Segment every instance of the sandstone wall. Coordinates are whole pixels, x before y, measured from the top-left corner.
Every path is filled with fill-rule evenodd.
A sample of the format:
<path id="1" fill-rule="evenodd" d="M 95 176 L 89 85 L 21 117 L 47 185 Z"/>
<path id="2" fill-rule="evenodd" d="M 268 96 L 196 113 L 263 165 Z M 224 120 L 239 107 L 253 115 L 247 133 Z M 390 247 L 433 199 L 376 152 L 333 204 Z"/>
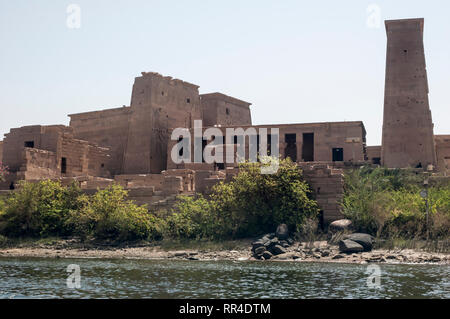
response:
<path id="1" fill-rule="evenodd" d="M 310 184 L 315 197 L 322 212 L 323 224 L 328 224 L 335 220 L 343 218 L 341 211 L 341 207 L 340 203 L 343 197 L 343 188 L 344 184 L 343 175 L 343 171 L 339 169 L 335 169 L 325 164 L 318 164 L 310 165 L 305 163 L 299 166 L 303 169 L 303 175 L 306 181 Z"/>
<path id="2" fill-rule="evenodd" d="M 96 144 L 102 147 L 110 148 L 110 158 L 105 163 L 105 169 L 111 172 L 112 175 L 120 174 L 123 169 L 123 163 L 125 148 L 127 140 L 130 109 L 129 107 L 124 107 L 113 109 L 69 115 L 70 119 L 70 125 L 74 131 L 74 137 L 78 139 L 85 140 Z"/>
<path id="3" fill-rule="evenodd" d="M 305 156 L 304 152 L 309 151 L 313 154 L 307 161 L 316 162 L 333 162 L 333 149 L 338 149 L 342 153 L 342 163 L 356 163 L 365 162 L 367 158 L 366 147 L 366 132 L 362 122 L 333 122 L 329 123 L 290 124 L 276 125 L 242 126 L 243 130 L 254 128 L 258 134 L 260 128 L 267 128 L 267 133 L 271 135 L 271 128 L 279 128 L 279 149 L 280 155 L 284 158 L 291 154 L 290 158 L 299 162 L 305 161 Z M 170 155 L 173 147 L 179 142 L 170 140 L 168 146 L 168 159 L 167 168 L 189 168 L 194 170 L 205 169 L 210 169 L 214 170 L 214 165 L 205 163 L 177 164 L 173 162 Z M 313 134 L 314 140 L 309 147 L 303 143 L 306 134 Z M 249 144 L 250 136 L 245 136 L 245 151 L 246 159 L 249 159 Z M 190 146 L 191 162 L 194 160 L 194 143 L 191 141 Z M 225 137 L 227 127 L 215 128 L 220 130 Z M 290 142 L 290 136 L 295 136 L 295 143 Z M 241 146 L 239 137 L 235 149 Z M 237 162 L 236 153 L 235 151 L 235 163 Z M 194 135 L 193 129 L 190 136 Z M 222 147 L 222 153 L 226 154 Z M 227 164 L 224 166 L 233 166 Z"/>
<path id="4" fill-rule="evenodd" d="M 203 126 L 207 127 L 216 125 L 216 124 L 225 126 L 238 125 L 246 126 L 252 124 L 251 120 L 250 103 L 219 93 L 211 93 L 209 94 L 204 94 L 200 96 L 203 121 Z"/>
<path id="5" fill-rule="evenodd" d="M 60 173 L 57 169 L 57 161 L 56 154 L 53 152 L 42 150 L 30 148 L 25 148 L 22 153 L 23 159 L 21 168 L 17 174 L 17 178 L 20 180 L 29 180 L 52 179 L 60 177 Z"/>
<path id="6" fill-rule="evenodd" d="M 370 163 L 375 164 L 380 164 L 381 158 L 381 146 L 367 146 L 366 148 L 367 154 L 367 158 Z"/>
<path id="7" fill-rule="evenodd" d="M 450 174 L 450 135 L 436 135 L 434 136 L 436 145 L 437 165 L 437 170 L 440 172 L 447 173 L 445 174 Z"/>
<path id="8" fill-rule="evenodd" d="M 18 171 L 23 164 L 23 150 L 26 145 L 35 148 L 49 151 L 57 153 L 58 151 L 58 144 L 61 134 L 70 131 L 67 127 L 55 125 L 56 126 L 27 126 L 20 128 L 12 128 L 9 133 L 5 134 L 3 149 L 3 162 L 14 172 Z"/>
<path id="9" fill-rule="evenodd" d="M 148 187 L 153 187 L 157 191 L 162 191 L 164 179 L 164 175 L 160 174 L 128 174 L 126 175 L 116 175 L 114 179 L 118 183 L 124 187 L 128 189 Z"/>

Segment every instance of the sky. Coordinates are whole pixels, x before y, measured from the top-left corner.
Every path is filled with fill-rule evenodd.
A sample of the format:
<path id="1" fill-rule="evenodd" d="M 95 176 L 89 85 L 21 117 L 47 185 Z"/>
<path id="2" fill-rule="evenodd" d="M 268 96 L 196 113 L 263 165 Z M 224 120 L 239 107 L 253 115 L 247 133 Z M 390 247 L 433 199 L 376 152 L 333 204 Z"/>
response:
<path id="1" fill-rule="evenodd" d="M 450 117 L 448 93 L 450 81 L 450 1 L 389 0 L 385 1 L 346 0 L 334 1 L 198 0 L 185 1 L 161 0 L 70 0 L 0 0 L 0 140 L 11 128 L 29 125 L 69 124 L 68 114 L 112 108 L 130 104 L 132 84 L 142 71 L 152 71 L 200 85 L 200 93 L 220 92 L 250 102 L 254 124 L 269 124 L 344 121 L 364 121 L 368 145 L 380 145 L 383 113 L 386 37 L 383 20 L 425 17 L 424 43 L 430 92 L 430 105 L 436 134 L 450 134 Z"/>

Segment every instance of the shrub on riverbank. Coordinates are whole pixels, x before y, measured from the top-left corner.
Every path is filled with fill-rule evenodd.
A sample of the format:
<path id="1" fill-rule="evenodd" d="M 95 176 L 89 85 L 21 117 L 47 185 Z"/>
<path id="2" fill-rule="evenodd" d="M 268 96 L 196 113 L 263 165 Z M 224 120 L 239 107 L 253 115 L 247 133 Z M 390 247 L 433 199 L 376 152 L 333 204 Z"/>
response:
<path id="1" fill-rule="evenodd" d="M 261 163 L 242 163 L 239 174 L 230 182 L 217 184 L 208 199 L 199 195 L 195 198 L 181 197 L 173 209 L 163 218 L 148 212 L 146 206 L 139 206 L 127 200 L 127 192 L 116 184 L 91 196 L 84 195 L 76 185 L 64 187 L 58 182 L 44 181 L 37 183 L 24 183 L 6 202 L 4 212 L 0 217 L 0 234 L 12 237 L 78 236 L 85 239 L 90 238 L 102 240 L 130 241 L 137 240 L 152 240 L 164 237 L 176 239 L 234 239 L 255 236 L 273 231 L 278 224 L 286 223 L 292 232 L 298 232 L 306 219 L 317 218 L 318 208 L 317 204 L 311 197 L 311 192 L 300 171 L 291 160 L 281 160 L 276 174 L 261 174 Z"/>
<path id="2" fill-rule="evenodd" d="M 378 237 L 391 238 L 426 238 L 426 202 L 420 195 L 420 191 L 423 187 L 424 176 L 413 171 L 415 170 L 375 168 L 364 167 L 345 174 L 345 188 L 343 202 L 343 212 L 346 217 L 352 220 L 357 230 L 370 233 Z M 429 188 L 429 229 L 431 238 L 448 238 L 450 230 L 450 186 L 448 182 L 431 184 Z"/>
<path id="3" fill-rule="evenodd" d="M 100 190 L 93 196 L 82 195 L 77 198 L 79 209 L 71 211 L 67 220 L 66 225 L 73 229 L 73 233 L 84 238 L 91 236 L 97 239 L 104 240 L 133 241 L 131 240 L 149 240 L 156 239 L 161 237 L 161 222 L 153 214 L 149 213 L 146 206 L 138 206 L 134 202 L 126 200 L 128 193 L 120 185 L 114 185 L 106 189 Z"/>
<path id="4" fill-rule="evenodd" d="M 0 215 L 0 233 L 7 236 L 16 237 L 27 236 L 36 237 L 59 236 L 66 236 L 71 234 L 71 230 L 65 223 L 70 211 L 79 209 L 77 199 L 81 192 L 75 184 L 68 187 L 63 187 L 60 183 L 51 181 L 43 181 L 38 183 L 22 183 L 19 191 L 13 193 L 4 203 L 3 214 Z"/>
<path id="5" fill-rule="evenodd" d="M 311 192 L 309 187 L 303 179 L 301 172 L 293 162 L 289 159 L 280 161 L 278 170 L 276 174 L 261 174 L 261 163 L 241 163 L 239 174 L 234 177 L 232 181 L 225 183 L 221 182 L 213 187 L 209 200 L 202 197 L 196 199 L 188 198 L 181 199 L 167 220 L 168 230 L 168 235 L 172 237 L 231 239 L 256 236 L 268 232 L 273 232 L 277 225 L 283 223 L 287 224 L 291 231 L 298 232 L 305 219 L 317 217 L 318 211 L 317 203 L 311 198 Z"/>
<path id="6" fill-rule="evenodd" d="M 76 235 L 85 238 L 91 237 L 102 240 L 109 239 L 122 241 L 127 240 L 153 239 L 161 236 L 161 222 L 143 206 L 138 206 L 126 199 L 128 193 L 117 185 L 99 191 L 93 196 L 84 195 L 76 184 L 64 188 L 59 182 L 49 181 L 43 181 L 36 183 L 23 183 L 18 190 L 9 197 L 4 204 L 3 213 L 0 214 L 0 234 L 10 237 L 38 237 L 61 236 L 72 236 Z"/>

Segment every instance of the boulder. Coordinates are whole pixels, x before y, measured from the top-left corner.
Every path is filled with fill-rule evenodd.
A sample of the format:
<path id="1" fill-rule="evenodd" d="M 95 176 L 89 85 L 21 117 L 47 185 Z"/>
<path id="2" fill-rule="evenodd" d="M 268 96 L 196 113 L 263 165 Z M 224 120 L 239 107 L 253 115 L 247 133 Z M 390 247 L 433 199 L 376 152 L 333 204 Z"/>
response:
<path id="1" fill-rule="evenodd" d="M 344 239 L 346 240 L 341 240 L 339 243 L 339 250 L 340 252 L 349 254 L 352 253 L 358 253 L 364 251 L 364 247 L 358 243 L 354 241 L 349 239 Z"/>
<path id="2" fill-rule="evenodd" d="M 279 238 L 280 240 L 284 240 L 288 239 L 289 235 L 289 233 L 288 226 L 285 224 L 279 224 L 276 230 L 275 236 Z"/>
<path id="3" fill-rule="evenodd" d="M 270 250 L 273 246 L 278 245 L 279 245 L 279 241 L 277 237 L 274 237 L 274 238 L 266 242 L 264 245 L 266 248 L 266 249 Z"/>
<path id="4" fill-rule="evenodd" d="M 261 255 L 263 256 L 265 260 L 267 260 L 273 257 L 273 254 L 272 253 L 268 251 L 263 251 L 265 252 Z"/>
<path id="5" fill-rule="evenodd" d="M 348 219 L 340 219 L 335 221 L 334 221 L 330 224 L 328 229 L 332 232 L 336 232 L 345 231 L 350 229 L 352 225 L 352 221 Z"/>
<path id="6" fill-rule="evenodd" d="M 252 251 L 256 251 L 254 250 L 259 247 L 264 247 L 265 242 L 262 241 L 262 240 L 258 240 L 252 243 Z"/>
<path id="7" fill-rule="evenodd" d="M 288 242 L 285 240 L 281 240 L 279 244 L 283 247 L 286 248 L 288 248 L 290 246 Z"/>
<path id="8" fill-rule="evenodd" d="M 275 246 L 271 247 L 270 252 L 274 255 L 278 255 L 286 253 L 286 251 L 282 246 L 278 245 L 273 245 Z"/>
<path id="9" fill-rule="evenodd" d="M 254 251 L 255 255 L 262 255 L 266 250 L 267 249 L 263 246 L 259 246 L 261 247 L 257 247 Z"/>
<path id="10" fill-rule="evenodd" d="M 343 238 L 346 239 L 348 239 L 353 241 L 363 246 L 365 252 L 366 251 L 371 251 L 373 246 L 373 238 L 371 235 L 363 233 L 352 233 L 354 234 L 347 235 Z"/>

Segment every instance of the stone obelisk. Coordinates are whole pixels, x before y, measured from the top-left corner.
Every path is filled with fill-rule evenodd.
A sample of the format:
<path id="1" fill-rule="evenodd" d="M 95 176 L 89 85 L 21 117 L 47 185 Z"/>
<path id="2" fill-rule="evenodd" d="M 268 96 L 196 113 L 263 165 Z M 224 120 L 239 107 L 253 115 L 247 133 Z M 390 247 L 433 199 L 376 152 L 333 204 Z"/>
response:
<path id="1" fill-rule="evenodd" d="M 385 21 L 387 37 L 385 92 L 381 160 L 383 166 L 391 168 L 418 167 L 426 168 L 430 164 L 435 166 L 436 160 L 431 112 L 429 107 L 427 74 L 425 60 L 423 38 L 424 19 L 404 19 L 400 20 L 389 20 Z"/>

